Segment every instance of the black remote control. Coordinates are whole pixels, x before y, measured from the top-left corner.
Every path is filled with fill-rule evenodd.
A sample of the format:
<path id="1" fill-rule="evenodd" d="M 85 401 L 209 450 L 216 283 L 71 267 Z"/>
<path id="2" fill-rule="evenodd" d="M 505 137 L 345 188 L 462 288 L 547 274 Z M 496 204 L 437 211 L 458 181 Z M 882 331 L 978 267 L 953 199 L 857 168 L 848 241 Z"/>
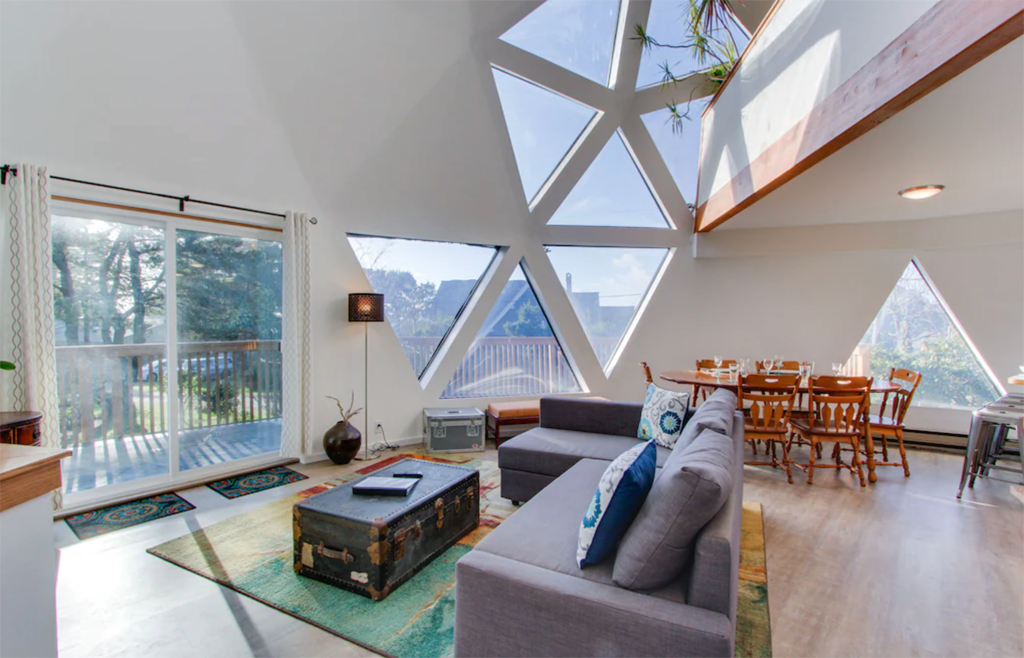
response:
<path id="1" fill-rule="evenodd" d="M 390 477 L 400 478 L 404 478 L 421 479 L 424 477 L 422 473 L 392 473 Z"/>

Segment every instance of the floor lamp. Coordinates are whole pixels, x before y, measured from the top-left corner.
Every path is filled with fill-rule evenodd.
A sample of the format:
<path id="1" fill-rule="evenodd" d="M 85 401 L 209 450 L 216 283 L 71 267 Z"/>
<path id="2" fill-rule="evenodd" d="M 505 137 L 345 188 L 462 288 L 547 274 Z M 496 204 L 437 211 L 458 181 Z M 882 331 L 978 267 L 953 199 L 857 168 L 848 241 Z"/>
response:
<path id="1" fill-rule="evenodd" d="M 364 450 L 362 455 L 357 454 L 355 458 L 359 460 L 370 460 L 378 458 L 380 453 L 371 453 L 369 446 L 371 438 L 371 419 L 368 408 L 368 322 L 383 322 L 385 318 L 384 295 L 375 293 L 351 293 L 349 297 L 349 322 L 362 322 L 364 326 L 364 414 L 365 421 L 364 440 Z"/>

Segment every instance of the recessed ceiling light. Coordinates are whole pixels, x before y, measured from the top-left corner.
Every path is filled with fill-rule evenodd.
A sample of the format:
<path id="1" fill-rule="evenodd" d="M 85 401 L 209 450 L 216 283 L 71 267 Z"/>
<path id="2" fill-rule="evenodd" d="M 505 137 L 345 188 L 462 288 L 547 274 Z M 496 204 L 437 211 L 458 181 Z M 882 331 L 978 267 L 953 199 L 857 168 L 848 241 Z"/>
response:
<path id="1" fill-rule="evenodd" d="M 935 196 L 944 190 L 944 185 L 924 185 L 903 189 L 897 193 L 905 199 L 918 200 L 926 199 Z"/>

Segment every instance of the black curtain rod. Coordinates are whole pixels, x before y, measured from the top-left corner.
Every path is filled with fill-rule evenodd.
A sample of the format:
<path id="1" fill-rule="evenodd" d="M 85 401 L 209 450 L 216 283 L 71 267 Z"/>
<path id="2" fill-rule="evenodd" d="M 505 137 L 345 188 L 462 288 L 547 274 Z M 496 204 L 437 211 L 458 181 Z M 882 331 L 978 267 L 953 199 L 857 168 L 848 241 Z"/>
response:
<path id="1" fill-rule="evenodd" d="M 162 198 L 176 200 L 179 204 L 179 212 L 185 212 L 185 202 L 250 213 L 276 217 L 283 219 L 287 218 L 285 214 L 266 211 L 194 199 L 188 195 L 180 196 L 166 194 L 76 179 L 52 175 L 50 179 L 78 184 L 103 188 Z M 13 176 L 17 176 L 17 168 L 11 165 L 3 165 L 0 169 L 0 185 L 6 185 L 6 181 L 9 174 Z M 317 224 L 316 218 L 311 218 L 310 223 Z"/>

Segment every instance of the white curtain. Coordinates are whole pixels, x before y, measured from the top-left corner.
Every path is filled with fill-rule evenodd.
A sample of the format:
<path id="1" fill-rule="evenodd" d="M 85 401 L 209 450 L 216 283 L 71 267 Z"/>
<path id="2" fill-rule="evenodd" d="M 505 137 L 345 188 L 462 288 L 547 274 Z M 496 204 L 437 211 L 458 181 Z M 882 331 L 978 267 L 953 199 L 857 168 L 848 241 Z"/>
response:
<path id="1" fill-rule="evenodd" d="M 0 372 L 0 382 L 4 391 L 0 401 L 3 409 L 42 412 L 41 436 L 43 447 L 61 448 L 58 419 L 53 290 L 51 268 L 52 251 L 49 176 L 45 167 L 18 164 L 16 175 L 8 175 L 1 205 L 4 222 L 3 258 L 6 263 L 3 303 L 4 325 L 2 354 L 17 366 L 14 372 Z M 61 508 L 63 498 L 59 489 L 53 493 L 54 509 Z"/>
<path id="2" fill-rule="evenodd" d="M 287 457 L 298 457 L 308 451 L 311 433 L 311 401 L 310 328 L 309 309 L 310 305 L 308 217 L 304 213 L 288 213 L 284 235 L 284 279 L 282 331 L 283 406 L 281 455 Z"/>

